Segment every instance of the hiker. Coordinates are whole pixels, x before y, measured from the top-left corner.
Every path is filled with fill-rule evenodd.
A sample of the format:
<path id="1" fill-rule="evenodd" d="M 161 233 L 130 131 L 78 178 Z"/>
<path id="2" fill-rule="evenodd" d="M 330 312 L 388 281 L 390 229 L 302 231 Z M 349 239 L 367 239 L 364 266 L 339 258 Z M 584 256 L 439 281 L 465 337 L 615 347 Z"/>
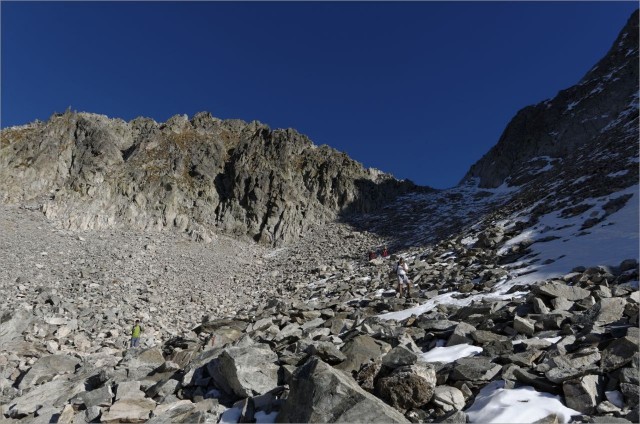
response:
<path id="1" fill-rule="evenodd" d="M 373 250 L 370 250 L 368 254 L 369 260 L 371 260 L 376 259 L 377 255 L 376 254 Z"/>
<path id="2" fill-rule="evenodd" d="M 384 246 L 382 252 L 381 256 L 384 258 L 388 257 L 389 255 L 389 254 L 388 250 L 386 246 Z"/>
<path id="3" fill-rule="evenodd" d="M 400 258 L 396 266 L 396 272 L 398 279 L 398 283 L 397 290 L 401 298 L 403 295 L 403 285 L 407 285 L 407 297 L 410 297 L 410 292 L 411 284 L 407 276 L 408 266 L 404 260 L 404 258 Z"/>
<path id="4" fill-rule="evenodd" d="M 140 324 L 140 320 L 136 320 L 134 325 L 132 329 L 131 338 L 131 343 L 130 347 L 133 348 L 137 348 L 139 345 L 140 335 L 143 330 Z"/>

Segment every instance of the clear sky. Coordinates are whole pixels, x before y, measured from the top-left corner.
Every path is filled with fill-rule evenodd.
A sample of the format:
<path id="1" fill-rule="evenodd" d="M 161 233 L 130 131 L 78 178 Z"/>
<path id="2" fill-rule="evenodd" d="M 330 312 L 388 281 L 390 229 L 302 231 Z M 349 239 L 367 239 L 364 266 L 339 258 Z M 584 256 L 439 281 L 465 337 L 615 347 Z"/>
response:
<path id="1" fill-rule="evenodd" d="M 317 144 L 328 144 L 365 164 L 424 185 L 443 188 L 455 185 L 473 163 L 492 147 L 518 109 L 554 96 L 560 90 L 574 84 L 606 53 L 638 2 L 255 2 L 44 2 L 1 2 L 1 126 L 6 127 L 43 119 L 70 106 L 74 110 L 100 113 L 129 120 L 142 115 L 162 122 L 173 115 L 210 111 L 215 117 L 258 120 L 274 128 L 294 128 L 310 137 Z"/>

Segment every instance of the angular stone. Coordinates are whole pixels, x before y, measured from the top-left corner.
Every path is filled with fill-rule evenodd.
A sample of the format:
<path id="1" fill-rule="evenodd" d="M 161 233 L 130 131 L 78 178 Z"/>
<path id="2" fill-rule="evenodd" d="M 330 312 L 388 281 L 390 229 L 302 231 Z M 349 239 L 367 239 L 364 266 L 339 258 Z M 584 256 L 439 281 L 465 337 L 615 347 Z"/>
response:
<path id="1" fill-rule="evenodd" d="M 544 373 L 545 377 L 550 381 L 557 384 L 565 382 L 565 381 L 575 379 L 591 373 L 597 372 L 600 368 L 595 364 L 590 365 L 590 366 L 582 368 L 565 368 L 555 367 L 548 370 Z"/>
<path id="2" fill-rule="evenodd" d="M 118 384 L 116 388 L 116 395 L 115 400 L 117 401 L 123 399 L 140 398 L 144 398 L 144 393 L 141 389 L 140 381 L 123 381 Z"/>
<path id="3" fill-rule="evenodd" d="M 544 352 L 537 350 L 527 350 L 529 351 L 521 352 L 516 354 L 508 355 L 508 360 L 517 365 L 525 367 L 531 367 L 535 362 Z"/>
<path id="4" fill-rule="evenodd" d="M 631 362 L 636 352 L 638 352 L 638 340 L 627 336 L 621 339 L 617 339 L 610 343 L 602 352 L 601 365 L 604 371 L 609 372 L 621 367 Z"/>
<path id="5" fill-rule="evenodd" d="M 408 422 L 401 413 L 387 405 L 381 400 L 360 388 L 350 376 L 336 369 L 314 357 L 295 371 L 293 378 L 289 395 L 277 416 L 276 422 L 289 422 L 293 423 L 310 422 L 353 422 L 386 423 L 394 422 L 403 423 Z"/>
<path id="6" fill-rule="evenodd" d="M 112 423 L 125 422 L 134 423 L 147 421 L 150 417 L 151 412 L 155 409 L 156 404 L 153 400 L 146 398 L 137 398 L 133 399 L 122 399 L 115 402 L 107 411 L 101 415 L 101 423 Z"/>
<path id="7" fill-rule="evenodd" d="M 554 311 L 567 311 L 574 307 L 575 306 L 575 302 L 573 302 L 561 297 L 557 297 L 559 298 L 555 298 L 551 299 L 551 303 Z"/>
<path id="8" fill-rule="evenodd" d="M 480 330 L 476 330 L 471 333 L 471 336 L 476 343 L 482 344 L 499 341 L 505 341 L 509 339 L 506 336 L 497 334 L 490 331 Z"/>
<path id="9" fill-rule="evenodd" d="M 277 386 L 278 375 L 277 356 L 268 346 L 261 344 L 256 344 L 248 347 L 234 347 L 225 349 L 216 360 L 212 361 L 207 367 L 218 385 L 228 393 L 243 398 L 265 393 Z"/>
<path id="10" fill-rule="evenodd" d="M 12 418 L 21 418 L 27 415 L 32 414 L 43 407 L 56 407 L 60 408 L 71 398 L 84 390 L 84 384 L 65 381 L 62 379 L 57 379 L 35 387 L 25 394 L 14 399 L 9 402 L 7 415 Z"/>
<path id="11" fill-rule="evenodd" d="M 382 362 L 376 361 L 364 365 L 357 374 L 355 378 L 358 383 L 361 387 L 369 392 L 373 393 L 375 389 L 375 381 L 382 368 Z"/>
<path id="12" fill-rule="evenodd" d="M 297 339 L 301 337 L 302 331 L 300 325 L 296 323 L 292 323 L 287 325 L 275 336 L 274 341 L 279 342 L 283 341 L 285 339 L 289 338 L 293 338 Z"/>
<path id="13" fill-rule="evenodd" d="M 438 418 L 434 422 L 438 423 L 457 424 L 465 424 L 469 421 L 466 413 L 461 411 L 455 411 Z"/>
<path id="14" fill-rule="evenodd" d="M 552 359 L 556 367 L 567 369 L 572 369 L 570 368 L 578 369 L 592 366 L 601 360 L 601 354 L 597 348 L 584 348 L 574 353 L 565 355 L 555 355 Z"/>
<path id="15" fill-rule="evenodd" d="M 108 384 L 100 388 L 89 391 L 83 392 L 75 396 L 70 402 L 75 405 L 84 405 L 86 409 L 94 406 L 103 407 L 111 406 L 113 397 L 113 393 L 109 384 Z"/>
<path id="16" fill-rule="evenodd" d="M 549 393 L 556 393 L 559 391 L 558 386 L 551 384 L 546 378 L 540 377 L 523 369 L 517 368 L 513 370 L 513 374 L 518 381 L 527 385 L 533 386 L 536 390 Z"/>
<path id="17" fill-rule="evenodd" d="M 525 334 L 532 337 L 535 332 L 534 322 L 524 317 L 520 317 L 516 315 L 514 318 L 513 323 L 514 328 L 518 333 Z"/>
<path id="18" fill-rule="evenodd" d="M 449 386 L 436 386 L 431 403 L 443 410 L 441 411 L 448 412 L 462 410 L 465 405 L 465 401 L 463 393 L 457 388 Z"/>
<path id="19" fill-rule="evenodd" d="M 379 358 L 392 348 L 387 342 L 378 341 L 367 335 L 359 335 L 347 341 L 341 349 L 347 358 L 346 360 L 336 366 L 336 368 L 347 372 L 358 371 L 363 364 L 373 361 Z"/>
<path id="20" fill-rule="evenodd" d="M 417 361 L 417 355 L 405 347 L 403 346 L 396 346 L 392 350 L 382 357 L 382 364 L 386 366 L 392 368 L 396 368 L 402 366 L 415 364 Z"/>
<path id="21" fill-rule="evenodd" d="M 485 381 L 489 381 L 500 372 L 501 366 L 490 361 L 490 359 L 483 357 L 473 357 L 471 358 L 462 358 L 457 360 L 455 364 L 454 369 L 450 376 L 450 379 L 455 380 L 476 381 L 480 380 Z"/>
<path id="22" fill-rule="evenodd" d="M 299 327 L 304 331 L 308 331 L 315 328 L 320 326 L 321 325 L 326 321 L 320 318 L 317 318 L 306 322 Z"/>
<path id="23" fill-rule="evenodd" d="M 544 295 L 553 298 L 563 298 L 572 301 L 580 300 L 586 298 L 591 294 L 589 290 L 574 286 L 570 286 L 557 282 L 552 282 L 542 285 L 534 286 L 533 291 L 538 294 Z"/>
<path id="24" fill-rule="evenodd" d="M 587 375 L 578 379 L 565 381 L 563 384 L 563 390 L 567 406 L 585 414 L 593 414 L 598 404 L 602 401 L 603 391 L 603 382 L 602 377 L 595 375 Z"/>
<path id="25" fill-rule="evenodd" d="M 628 405 L 633 407 L 638 405 L 640 393 L 640 387 L 635 384 L 624 383 L 620 383 L 620 390 L 624 396 L 627 404 Z"/>
<path id="26" fill-rule="evenodd" d="M 19 384 L 19 388 L 23 389 L 52 380 L 57 375 L 74 373 L 76 369 L 81 363 L 79 359 L 72 356 L 59 354 L 45 356 L 38 359 L 25 375 Z"/>
<path id="27" fill-rule="evenodd" d="M 310 355 L 316 355 L 325 362 L 334 365 L 339 363 L 343 361 L 347 358 L 341 351 L 337 349 L 333 343 L 327 342 L 314 342 L 306 348 L 306 352 Z"/>
<path id="28" fill-rule="evenodd" d="M 395 369 L 391 375 L 379 379 L 376 384 L 376 393 L 389 404 L 400 411 L 404 411 L 415 408 L 418 408 L 430 401 L 433 395 L 436 384 L 436 374 L 434 368 L 430 365 L 422 363 L 409 366 L 403 366 Z"/>
<path id="29" fill-rule="evenodd" d="M 601 299 L 592 309 L 597 312 L 595 323 L 597 325 L 604 325 L 614 323 L 622 318 L 627 303 L 624 298 L 607 298 L 605 299 Z"/>
<path id="30" fill-rule="evenodd" d="M 532 303 L 534 310 L 535 313 L 540 314 L 546 314 L 550 312 L 550 310 L 546 305 L 542 299 L 536 297 L 536 298 L 533 299 Z"/>

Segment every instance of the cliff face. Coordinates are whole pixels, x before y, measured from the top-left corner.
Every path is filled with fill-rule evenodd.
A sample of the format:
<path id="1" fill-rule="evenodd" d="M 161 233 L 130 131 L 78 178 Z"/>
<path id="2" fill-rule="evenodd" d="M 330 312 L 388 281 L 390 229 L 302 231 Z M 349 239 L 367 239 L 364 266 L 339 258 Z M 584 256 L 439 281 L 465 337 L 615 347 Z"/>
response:
<path id="1" fill-rule="evenodd" d="M 304 136 L 292 130 L 272 130 L 260 123 L 217 119 L 206 113 L 197 114 L 191 121 L 185 116 L 175 116 L 162 125 L 150 119 L 141 118 L 128 122 L 93 114 L 69 112 L 54 116 L 46 123 L 39 122 L 3 130 L 0 158 L 0 199 L 10 203 L 37 200 L 47 217 L 61 222 L 66 228 L 83 229 L 122 226 L 144 229 L 176 228 L 200 239 L 208 239 L 217 231 L 238 236 L 248 236 L 265 244 L 277 244 L 296 238 L 309 227 L 351 212 L 371 211 L 399 195 L 415 188 L 412 183 L 398 181 L 376 170 L 367 170 L 344 154 L 325 146 L 316 146 Z"/>
<path id="2" fill-rule="evenodd" d="M 508 125 L 496 145 L 480 160 L 470 168 L 463 181 L 478 177 L 482 188 L 492 188 L 500 186 L 506 178 L 513 175 L 523 163 L 535 157 L 544 156 L 555 158 L 564 158 L 580 146 L 591 143 L 613 121 L 619 118 L 620 113 L 627 110 L 629 103 L 638 103 L 638 10 L 630 18 L 606 56 L 584 76 L 578 84 L 560 92 L 555 98 L 520 110 Z"/>

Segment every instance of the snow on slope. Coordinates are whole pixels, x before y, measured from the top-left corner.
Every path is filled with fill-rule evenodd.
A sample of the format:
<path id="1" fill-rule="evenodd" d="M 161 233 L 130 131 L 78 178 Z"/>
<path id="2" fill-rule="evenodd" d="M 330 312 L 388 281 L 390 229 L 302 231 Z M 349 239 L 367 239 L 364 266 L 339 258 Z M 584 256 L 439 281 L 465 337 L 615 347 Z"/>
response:
<path id="1" fill-rule="evenodd" d="M 618 266 L 624 259 L 639 258 L 639 226 L 639 186 L 637 185 L 601 198 L 587 200 L 593 206 L 581 214 L 567 218 L 562 218 L 558 210 L 543 216 L 536 225 L 508 241 L 498 253 L 506 253 L 511 246 L 524 241 L 534 242 L 530 247 L 533 251 L 520 261 L 510 265 L 509 275 L 493 287 L 491 292 L 459 298 L 459 292 L 450 292 L 439 295 L 418 306 L 400 311 L 378 315 L 382 319 L 404 320 L 412 315 L 420 315 L 430 311 L 440 304 L 466 306 L 485 298 L 505 300 L 525 295 L 526 292 L 507 293 L 516 285 L 528 285 L 567 274 L 576 266 Z M 602 207 L 612 200 L 627 195 L 633 195 L 621 209 L 607 216 L 596 225 L 585 230 L 580 229 L 587 219 L 599 217 Z M 521 212 L 501 222 L 505 226 L 523 219 Z M 540 242 L 544 239 L 553 239 L 548 241 Z"/>
<path id="2" fill-rule="evenodd" d="M 535 226 L 510 240 L 497 252 L 501 254 L 506 253 L 509 247 L 526 239 L 535 243 L 531 246 L 532 253 L 528 255 L 535 263 L 528 261 L 520 261 L 514 264 L 512 274 L 517 276 L 510 280 L 510 284 L 529 284 L 565 274 L 576 266 L 618 266 L 622 260 L 639 257 L 639 225 L 638 221 L 639 211 L 639 186 L 637 185 L 611 195 L 595 199 L 589 199 L 582 203 L 593 206 L 581 214 L 570 218 L 563 218 L 558 210 L 544 215 Z M 582 226 L 588 219 L 599 218 L 603 212 L 602 206 L 613 200 L 629 194 L 633 196 L 629 199 L 624 207 L 593 227 L 581 231 Z M 544 242 L 535 242 L 548 237 L 558 237 Z"/>
<path id="3" fill-rule="evenodd" d="M 490 383 L 480 391 L 471 407 L 465 411 L 471 423 L 532 423 L 547 417 L 552 414 L 556 414 L 560 422 L 569 422 L 571 416 L 580 415 L 578 411 L 565 407 L 558 396 L 536 391 L 533 387 L 525 386 L 513 389 L 505 389 L 505 383 L 502 379 Z"/>

